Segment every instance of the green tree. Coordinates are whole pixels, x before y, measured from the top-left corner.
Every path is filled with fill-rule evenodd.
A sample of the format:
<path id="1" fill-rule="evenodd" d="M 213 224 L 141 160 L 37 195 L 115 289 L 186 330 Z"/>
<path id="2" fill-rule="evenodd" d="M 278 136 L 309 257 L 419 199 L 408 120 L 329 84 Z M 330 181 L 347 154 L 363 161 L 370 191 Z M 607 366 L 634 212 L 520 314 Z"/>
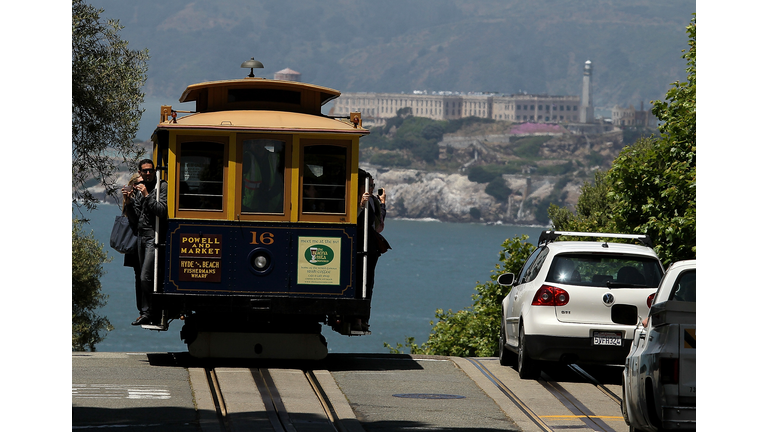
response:
<path id="1" fill-rule="evenodd" d="M 499 253 L 499 261 L 491 275 L 491 280 L 484 283 L 478 283 L 474 289 L 478 292 L 472 295 L 474 305 L 456 312 L 438 309 L 435 314 L 437 322 L 431 321 L 432 331 L 427 341 L 420 345 L 416 345 L 414 337 L 407 337 L 404 345 L 399 343 L 394 347 L 387 343 L 383 344 L 394 353 L 398 353 L 407 348 L 414 354 L 465 356 L 493 356 L 498 354 L 498 345 L 501 311 L 501 302 L 511 288 L 499 285 L 496 281 L 501 274 L 508 273 L 518 274 L 525 261 L 535 248 L 532 244 L 526 242 L 528 236 L 524 235 L 505 240 Z"/>
<path id="2" fill-rule="evenodd" d="M 489 183 L 500 176 L 501 174 L 495 170 L 492 170 L 493 167 L 477 165 L 471 167 L 468 172 L 468 179 L 473 182 L 480 183 Z"/>
<path id="3" fill-rule="evenodd" d="M 144 151 L 140 145 L 133 142 L 143 110 L 139 107 L 145 97 L 141 90 L 146 80 L 148 50 L 137 51 L 128 49 L 128 42 L 121 39 L 118 33 L 122 27 L 117 20 L 102 20 L 100 16 L 104 9 L 97 9 L 81 0 L 72 0 L 72 171 L 73 203 L 82 204 L 89 209 L 93 209 L 97 200 L 84 185 L 94 178 L 106 189 L 107 194 L 115 196 L 118 189 L 114 175 L 120 163 L 134 166 L 143 155 Z"/>
<path id="4" fill-rule="evenodd" d="M 420 141 L 414 144 L 411 150 L 412 154 L 416 157 L 428 163 L 432 163 L 439 158 L 439 147 L 436 142 L 430 141 Z"/>
<path id="5" fill-rule="evenodd" d="M 103 264 L 111 261 L 101 244 L 95 238 L 92 231 L 87 236 L 82 230 L 83 221 L 74 219 L 72 229 L 72 351 L 95 350 L 95 345 L 103 339 L 102 332 L 114 330 L 107 318 L 96 314 L 96 309 L 104 306 L 108 296 L 102 293 L 100 279 L 104 273 Z"/>
<path id="6" fill-rule="evenodd" d="M 115 175 L 121 163 L 133 167 L 144 154 L 142 146 L 133 142 L 142 112 L 140 105 L 143 101 L 142 87 L 146 80 L 148 50 L 136 51 L 128 49 L 128 42 L 120 39 L 118 32 L 122 28 L 117 20 L 101 20 L 102 9 L 96 9 L 80 0 L 72 0 L 72 180 L 73 204 L 93 211 L 98 200 L 85 187 L 94 180 L 104 186 L 107 193 L 114 197 L 118 188 Z M 102 245 L 94 240 L 93 235 L 87 236 L 82 233 L 81 225 L 86 221 L 73 219 L 72 257 L 72 326 L 73 350 L 95 349 L 95 344 L 103 339 L 102 332 L 113 328 L 107 319 L 96 314 L 95 310 L 105 304 L 107 297 L 101 293 L 100 278 L 103 274 L 102 264 L 109 258 Z"/>
<path id="7" fill-rule="evenodd" d="M 611 217 L 613 204 L 609 203 L 608 194 L 610 188 L 605 172 L 595 171 L 594 183 L 585 181 L 581 188 L 581 194 L 576 205 L 576 215 L 567 209 L 551 203 L 548 212 L 555 228 L 561 230 L 584 232 L 598 232 L 605 231 L 612 232 L 616 230 Z"/>
<path id="8" fill-rule="evenodd" d="M 512 191 L 506 184 L 506 182 L 503 177 L 499 176 L 490 181 L 486 187 L 485 192 L 500 202 L 507 202 L 508 198 Z"/>

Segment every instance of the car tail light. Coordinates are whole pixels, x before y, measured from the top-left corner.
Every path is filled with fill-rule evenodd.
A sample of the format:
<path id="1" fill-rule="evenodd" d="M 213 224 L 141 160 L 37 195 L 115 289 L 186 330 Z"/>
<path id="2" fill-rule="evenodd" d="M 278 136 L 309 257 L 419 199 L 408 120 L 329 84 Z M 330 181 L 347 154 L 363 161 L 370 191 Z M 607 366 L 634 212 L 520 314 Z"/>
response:
<path id="1" fill-rule="evenodd" d="M 648 308 L 650 308 L 652 304 L 655 297 L 656 293 L 653 293 L 649 295 L 647 299 L 647 304 Z"/>
<path id="2" fill-rule="evenodd" d="M 545 306 L 565 306 L 569 301 L 569 294 L 564 290 L 560 288 L 547 285 L 542 285 L 533 297 L 532 305 Z"/>
<path id="3" fill-rule="evenodd" d="M 679 358 L 661 358 L 659 367 L 660 381 L 663 384 L 678 384 L 679 380 Z"/>

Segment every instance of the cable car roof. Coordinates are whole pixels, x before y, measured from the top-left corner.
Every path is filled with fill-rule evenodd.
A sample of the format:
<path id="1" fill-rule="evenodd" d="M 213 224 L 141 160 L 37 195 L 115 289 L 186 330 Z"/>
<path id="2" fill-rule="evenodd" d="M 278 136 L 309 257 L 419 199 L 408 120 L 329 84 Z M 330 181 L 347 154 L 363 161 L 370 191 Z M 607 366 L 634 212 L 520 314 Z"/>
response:
<path id="1" fill-rule="evenodd" d="M 198 112 L 237 109 L 237 105 L 244 109 L 272 109 L 277 104 L 277 109 L 315 114 L 320 114 L 320 107 L 326 103 L 340 96 L 340 92 L 330 88 L 294 81 L 264 79 L 256 77 L 252 78 L 247 77 L 242 79 L 214 81 L 200 83 L 189 85 L 180 97 L 179 102 L 196 102 Z"/>
<path id="2" fill-rule="evenodd" d="M 179 118 L 174 122 L 170 119 L 159 124 L 157 128 L 178 129 L 202 129 L 239 130 L 257 132 L 307 133 L 316 132 L 348 133 L 358 135 L 367 135 L 369 131 L 362 128 L 356 128 L 350 123 L 323 116 L 301 113 L 281 111 L 259 110 L 235 110 L 233 111 L 216 111 L 193 114 Z"/>

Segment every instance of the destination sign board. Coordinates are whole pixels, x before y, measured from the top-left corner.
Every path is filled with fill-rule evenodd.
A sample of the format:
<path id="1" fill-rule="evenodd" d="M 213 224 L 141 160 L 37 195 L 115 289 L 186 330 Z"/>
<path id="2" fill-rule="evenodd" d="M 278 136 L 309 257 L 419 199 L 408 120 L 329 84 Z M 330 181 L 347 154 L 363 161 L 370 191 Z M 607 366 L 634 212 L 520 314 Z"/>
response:
<path id="1" fill-rule="evenodd" d="M 221 282 L 222 235 L 218 234 L 207 234 L 205 235 L 183 235 L 180 237 L 179 252 L 179 280 L 191 282 Z"/>

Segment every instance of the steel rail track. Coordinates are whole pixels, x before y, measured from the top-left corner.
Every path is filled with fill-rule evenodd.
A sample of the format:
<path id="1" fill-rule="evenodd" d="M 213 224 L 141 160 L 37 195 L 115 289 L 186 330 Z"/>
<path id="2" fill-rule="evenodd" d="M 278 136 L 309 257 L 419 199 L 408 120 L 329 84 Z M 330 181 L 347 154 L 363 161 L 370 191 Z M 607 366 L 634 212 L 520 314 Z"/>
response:
<path id="1" fill-rule="evenodd" d="M 533 410 L 526 405 L 517 395 L 489 370 L 477 360 L 473 358 L 466 358 L 511 401 L 535 424 L 543 431 L 548 432 L 554 432 L 554 430 L 547 425 L 542 418 L 535 414 Z"/>
<path id="2" fill-rule="evenodd" d="M 580 401 L 576 396 L 569 392 L 557 382 L 540 378 L 536 381 L 545 388 L 579 419 L 587 426 L 596 431 L 615 432 L 615 430 L 608 425 L 600 418 Z"/>
<path id="3" fill-rule="evenodd" d="M 609 389 L 589 374 L 576 364 L 570 364 L 568 367 L 573 371 L 583 378 L 591 383 L 607 396 L 614 402 L 620 406 L 622 402 L 621 397 Z"/>
<path id="4" fill-rule="evenodd" d="M 215 371 L 213 368 L 205 368 L 205 374 L 213 401 L 217 417 L 222 431 L 231 432 L 231 428 L 228 420 L 226 408 L 224 401 L 223 395 L 221 391 Z"/>
<path id="5" fill-rule="evenodd" d="M 545 388 L 559 401 L 587 426 L 596 431 L 615 432 L 607 423 L 594 413 L 575 396 L 545 374 L 536 381 Z M 507 386 L 478 360 L 473 358 L 467 359 L 532 421 L 543 431 L 554 431 L 543 418 L 538 415 L 529 407 Z M 614 402 L 621 405 L 621 398 L 580 367 L 572 363 L 569 368 L 585 381 L 597 387 Z"/>
<path id="6" fill-rule="evenodd" d="M 275 432 L 297 432 L 273 379 L 267 368 L 249 369 L 266 410 L 266 416 Z M 337 432 L 347 432 L 339 418 L 333 405 L 313 371 L 309 370 L 303 370 L 304 375 L 318 400 L 326 415 L 330 426 Z M 219 424 L 221 431 L 231 432 L 233 428 L 229 419 L 223 393 L 219 385 L 215 369 L 206 367 L 205 371 Z"/>

